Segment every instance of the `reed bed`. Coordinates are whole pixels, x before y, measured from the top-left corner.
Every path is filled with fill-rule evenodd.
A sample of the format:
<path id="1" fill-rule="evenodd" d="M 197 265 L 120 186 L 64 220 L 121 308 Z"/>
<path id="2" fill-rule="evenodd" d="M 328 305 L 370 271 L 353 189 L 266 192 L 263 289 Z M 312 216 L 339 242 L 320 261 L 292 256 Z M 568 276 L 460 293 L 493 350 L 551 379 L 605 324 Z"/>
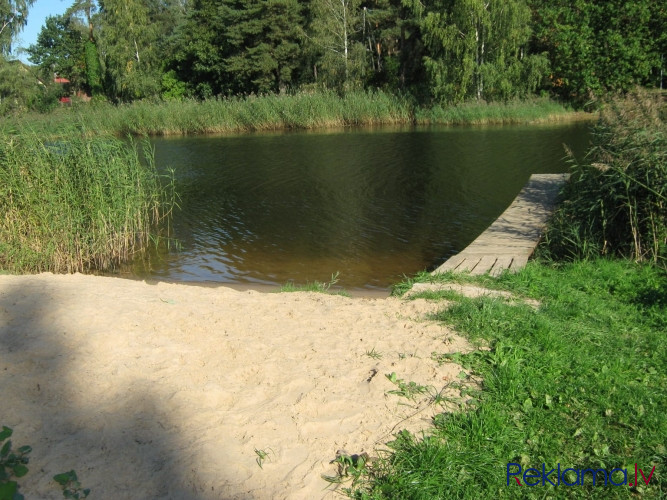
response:
<path id="1" fill-rule="evenodd" d="M 581 115 L 576 115 L 557 102 L 547 98 L 535 98 L 535 99 L 504 102 L 495 102 L 473 101 L 454 106 L 445 107 L 437 105 L 430 108 L 419 109 L 416 113 L 416 122 L 422 124 L 469 125 L 516 124 L 549 121 L 558 121 L 562 119 L 572 119 Z"/>
<path id="2" fill-rule="evenodd" d="M 667 125 L 665 121 L 665 106 L 660 96 L 639 90 L 626 97 L 613 99 L 604 104 L 593 134 L 594 142 L 586 158 L 580 162 L 572 157 L 572 179 L 564 193 L 565 201 L 553 218 L 540 248 L 540 256 L 559 260 L 585 259 L 601 255 L 615 255 L 630 258 L 636 261 L 648 261 L 667 269 Z"/>
<path id="3" fill-rule="evenodd" d="M 453 125 L 523 123 L 573 117 L 562 105 L 548 99 L 539 99 L 506 103 L 472 103 L 448 107 L 419 108 L 410 98 L 377 91 L 350 92 L 342 96 L 332 92 L 319 91 L 310 93 L 303 92 L 292 95 L 265 95 L 210 99 L 205 101 L 188 100 L 161 102 L 142 101 L 117 106 L 107 103 L 92 103 L 59 110 L 48 115 L 27 115 L 5 121 L 0 127 L 6 133 L 14 133 L 27 127 L 48 135 L 60 134 L 67 135 L 73 131 L 87 135 L 106 133 L 122 136 L 130 135 L 141 136 L 198 134 L 220 134 L 264 131 L 331 128 L 351 126 L 407 124 L 440 124 Z"/>
<path id="4" fill-rule="evenodd" d="M 86 139 L 80 136 L 70 137 L 65 141 L 45 141 L 36 135 L 28 133 L 0 140 L 0 269 L 12 272 L 61 272 L 110 271 L 147 247 L 149 243 L 158 241 L 158 228 L 174 206 L 173 183 L 163 185 L 155 169 L 152 152 L 147 142 L 140 144 L 107 136 Z"/>

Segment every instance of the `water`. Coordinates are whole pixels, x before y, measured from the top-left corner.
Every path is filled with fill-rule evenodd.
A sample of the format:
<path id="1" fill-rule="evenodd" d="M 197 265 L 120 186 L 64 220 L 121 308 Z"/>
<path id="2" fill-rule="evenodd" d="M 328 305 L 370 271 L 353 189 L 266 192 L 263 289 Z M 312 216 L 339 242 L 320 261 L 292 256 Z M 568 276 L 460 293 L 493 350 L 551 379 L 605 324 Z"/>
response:
<path id="1" fill-rule="evenodd" d="M 486 128 L 440 128 L 327 131 L 214 137 L 161 138 L 154 141 L 158 167 L 174 167 L 182 206 L 173 219 L 174 236 L 182 242 L 182 249 L 152 256 L 149 267 L 136 262 L 130 273 L 143 278 L 278 286 L 287 282 L 328 281 L 333 273 L 339 272 L 339 284 L 349 289 L 382 289 L 410 274 L 435 267 L 470 243 L 508 206 L 532 173 L 557 173 L 567 171 L 563 144 L 567 144 L 580 157 L 588 144 L 588 125 Z"/>

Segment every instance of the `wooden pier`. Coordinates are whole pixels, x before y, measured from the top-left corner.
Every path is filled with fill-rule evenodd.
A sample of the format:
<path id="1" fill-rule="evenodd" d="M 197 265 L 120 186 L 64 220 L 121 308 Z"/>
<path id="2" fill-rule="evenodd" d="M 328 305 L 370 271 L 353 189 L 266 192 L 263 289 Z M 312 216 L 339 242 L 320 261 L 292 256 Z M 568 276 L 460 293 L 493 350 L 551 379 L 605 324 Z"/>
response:
<path id="1" fill-rule="evenodd" d="M 490 227 L 485 230 L 480 236 L 461 252 L 449 259 L 435 270 L 432 274 L 440 273 L 448 271 L 463 272 L 479 275 L 487 273 L 496 276 L 506 269 L 514 271 L 524 267 L 537 244 L 549 217 L 555 209 L 556 200 L 561 187 L 569 178 L 569 174 L 534 174 L 511 204 Z"/>

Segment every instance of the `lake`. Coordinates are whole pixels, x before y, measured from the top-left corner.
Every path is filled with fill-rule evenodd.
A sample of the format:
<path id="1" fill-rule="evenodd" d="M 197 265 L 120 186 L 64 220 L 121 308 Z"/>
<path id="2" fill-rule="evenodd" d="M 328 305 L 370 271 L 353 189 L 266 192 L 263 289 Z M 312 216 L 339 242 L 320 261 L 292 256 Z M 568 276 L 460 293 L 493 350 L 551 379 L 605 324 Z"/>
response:
<path id="1" fill-rule="evenodd" d="M 339 273 L 339 284 L 350 290 L 382 290 L 406 276 L 425 269 L 430 270 L 469 244 L 509 205 L 532 173 L 559 173 L 568 171 L 564 143 L 581 159 L 589 142 L 589 125 L 583 123 L 553 126 L 369 129 L 243 135 L 218 137 L 204 136 L 153 139 L 158 168 L 174 168 L 181 201 L 173 221 L 173 236 L 181 242 L 180 250 L 153 252 L 148 265 L 137 262 L 121 272 L 138 277 L 172 281 L 279 286 L 291 280 L 298 284 L 329 280 L 333 273 Z"/>

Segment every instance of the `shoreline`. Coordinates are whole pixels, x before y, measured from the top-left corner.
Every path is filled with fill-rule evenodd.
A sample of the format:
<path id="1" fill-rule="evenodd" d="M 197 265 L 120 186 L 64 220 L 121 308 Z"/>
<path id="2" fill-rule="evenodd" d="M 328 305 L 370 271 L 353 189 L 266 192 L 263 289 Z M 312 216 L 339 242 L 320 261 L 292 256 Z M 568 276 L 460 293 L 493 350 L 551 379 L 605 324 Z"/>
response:
<path id="1" fill-rule="evenodd" d="M 20 133 L 29 130 L 46 136 L 66 137 L 73 132 L 87 137 L 106 133 L 118 136 L 149 137 L 195 135 L 230 135 L 260 132 L 320 131 L 355 127 L 370 128 L 378 126 L 492 126 L 516 124 L 537 125 L 544 123 L 562 123 L 594 119 L 594 114 L 569 110 L 559 102 L 546 98 L 537 98 L 504 102 L 472 101 L 456 105 L 420 107 L 406 98 L 379 91 L 350 92 L 344 98 L 329 92 L 312 94 L 302 93 L 287 96 L 271 95 L 217 99 L 202 101 L 189 100 L 152 103 L 140 101 L 130 104 L 115 105 L 108 103 L 84 104 L 42 115 L 33 113 L 6 120 L 4 130 L 5 134 Z"/>

